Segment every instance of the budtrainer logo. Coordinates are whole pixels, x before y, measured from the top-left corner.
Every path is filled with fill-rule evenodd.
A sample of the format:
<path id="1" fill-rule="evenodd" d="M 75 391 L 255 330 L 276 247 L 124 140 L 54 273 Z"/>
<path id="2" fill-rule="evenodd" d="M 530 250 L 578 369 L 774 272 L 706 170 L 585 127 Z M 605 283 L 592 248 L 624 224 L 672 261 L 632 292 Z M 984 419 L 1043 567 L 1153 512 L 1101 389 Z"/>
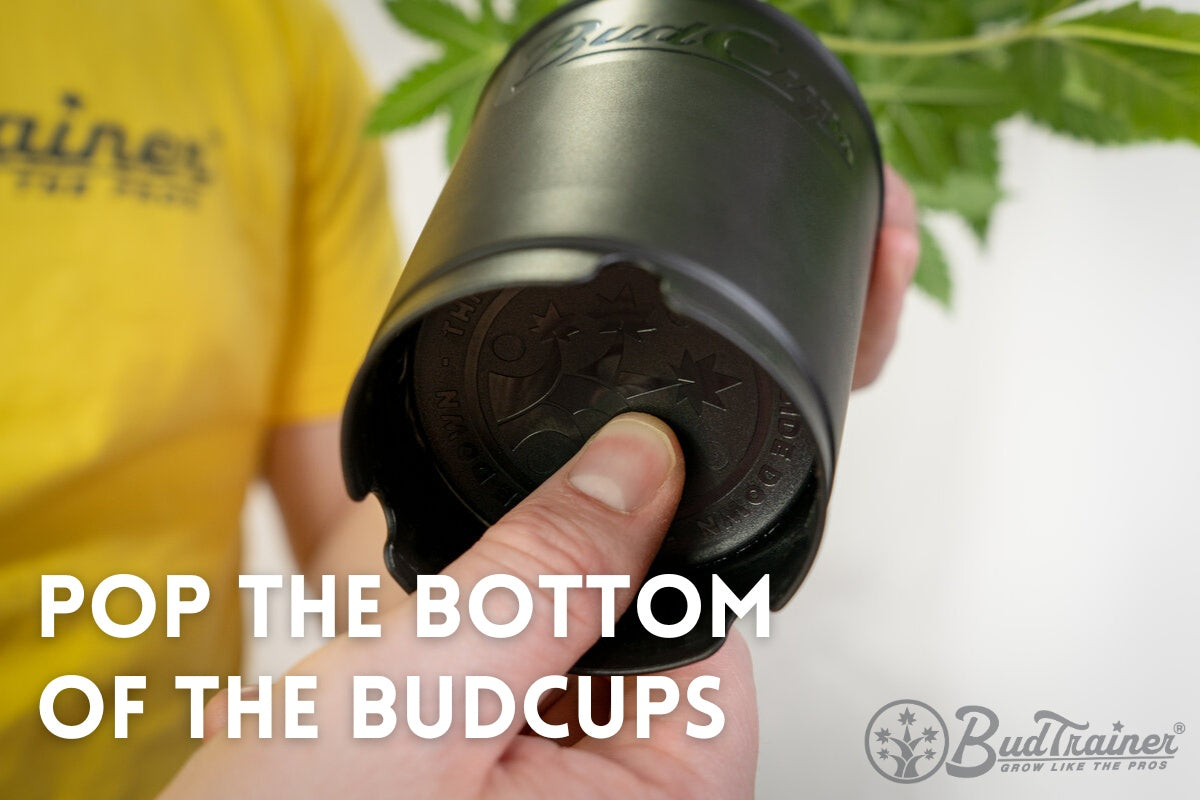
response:
<path id="1" fill-rule="evenodd" d="M 913 783 L 925 779 L 939 768 L 946 759 L 947 728 L 940 715 L 925 703 L 913 700 L 901 700 L 886 705 L 877 712 L 867 726 L 866 748 L 869 761 L 879 773 L 890 780 L 902 783 Z"/>
<path id="2" fill-rule="evenodd" d="M 865 739 L 867 759 L 878 773 L 889 780 L 901 783 L 913 783 L 926 779 L 945 764 L 945 773 L 956 778 L 975 778 L 992 771 L 1021 774 L 1136 771 L 1145 773 L 1165 771 L 1179 755 L 1179 738 L 1185 734 L 1188 727 L 1181 721 L 1159 729 L 1126 730 L 1127 724 L 1120 719 L 1111 723 L 1097 724 L 1043 708 L 1032 715 L 1032 722 L 1003 728 L 998 713 L 982 705 L 964 705 L 953 716 L 961 725 L 952 731 L 934 708 L 917 700 L 899 700 L 881 707 L 868 722 Z"/>
<path id="3" fill-rule="evenodd" d="M 0 186 L 7 182 L 4 173 L 11 173 L 11 184 L 17 192 L 64 198 L 81 197 L 93 193 L 98 185 L 109 187 L 113 195 L 141 202 L 185 208 L 197 208 L 202 194 L 212 181 L 211 150 L 220 138 L 215 130 L 203 136 L 177 133 L 158 125 L 135 125 L 91 110 L 80 92 L 64 91 L 55 110 L 0 108 Z"/>

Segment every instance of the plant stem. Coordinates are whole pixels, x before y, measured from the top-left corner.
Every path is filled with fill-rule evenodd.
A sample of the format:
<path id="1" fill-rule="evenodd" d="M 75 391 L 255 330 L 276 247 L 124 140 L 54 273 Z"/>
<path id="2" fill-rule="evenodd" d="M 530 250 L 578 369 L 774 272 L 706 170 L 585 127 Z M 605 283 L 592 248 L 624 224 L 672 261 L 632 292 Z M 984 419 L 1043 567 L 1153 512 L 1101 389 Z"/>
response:
<path id="1" fill-rule="evenodd" d="M 836 53 L 885 56 L 932 57 L 964 54 L 1004 47 L 1018 42 L 1035 39 L 1082 40 L 1099 41 L 1191 55 L 1200 55 L 1200 42 L 1157 36 L 1113 28 L 1083 24 L 1064 23 L 1048 25 L 1037 22 L 1022 26 L 969 37 L 907 41 L 868 40 L 820 33 L 822 42 Z"/>
<path id="2" fill-rule="evenodd" d="M 1004 92 L 989 91 L 970 87 L 949 87 L 912 85 L 899 82 L 891 83 L 868 82 L 859 83 L 860 92 L 868 102 L 892 102 L 950 106 L 985 106 L 1002 102 L 1008 98 Z"/>
<path id="3" fill-rule="evenodd" d="M 931 57 L 969 53 L 1001 47 L 1038 35 L 1040 28 L 1036 24 L 968 37 L 909 41 L 870 40 L 819 33 L 822 42 L 835 53 L 889 56 Z"/>
<path id="4" fill-rule="evenodd" d="M 1036 34 L 1042 38 L 1085 39 L 1154 49 L 1162 51 L 1194 55 L 1200 55 L 1200 41 L 1193 41 L 1180 38 L 1175 39 L 1130 31 L 1083 24 L 1066 23 L 1045 28 Z"/>

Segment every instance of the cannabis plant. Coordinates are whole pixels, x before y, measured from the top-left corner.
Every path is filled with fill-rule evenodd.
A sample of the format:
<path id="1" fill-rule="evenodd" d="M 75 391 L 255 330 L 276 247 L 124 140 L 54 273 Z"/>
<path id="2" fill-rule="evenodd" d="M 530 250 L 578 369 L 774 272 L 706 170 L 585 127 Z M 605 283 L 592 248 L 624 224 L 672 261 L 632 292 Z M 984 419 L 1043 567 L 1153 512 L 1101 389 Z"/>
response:
<path id="1" fill-rule="evenodd" d="M 874 116 L 885 158 L 911 183 L 922 209 L 950 212 L 961 217 L 983 241 L 994 208 L 1000 200 L 997 124 L 1018 114 L 1057 132 L 1102 145 L 1181 139 L 1200 142 L 1200 15 L 1132 3 L 1116 8 L 1082 0 L 775 0 L 774 4 L 813 30 L 850 70 Z M 487 79 L 516 37 L 563 2 L 559 0 L 514 0 L 501 8 L 489 0 L 384 0 L 388 11 L 401 27 L 440 46 L 438 57 L 411 70 L 382 98 L 368 125 L 376 134 L 413 125 L 437 113 L 449 113 L 446 157 L 452 161 L 464 140 L 478 98 Z M 942 303 L 949 303 L 952 282 L 940 247 L 923 224 L 923 253 L 915 284 Z"/>

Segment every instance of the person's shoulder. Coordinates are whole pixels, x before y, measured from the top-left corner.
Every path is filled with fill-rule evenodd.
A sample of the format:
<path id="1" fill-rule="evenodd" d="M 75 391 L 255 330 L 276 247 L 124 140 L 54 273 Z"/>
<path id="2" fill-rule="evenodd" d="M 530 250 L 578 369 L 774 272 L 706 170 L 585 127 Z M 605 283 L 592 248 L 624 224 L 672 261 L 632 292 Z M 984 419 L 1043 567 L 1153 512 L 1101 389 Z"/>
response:
<path id="1" fill-rule="evenodd" d="M 256 106 L 260 108 L 277 104 L 284 110 L 321 102 L 320 98 L 328 93 L 318 89 L 328 83 L 344 87 L 358 66 L 336 16 L 324 0 L 178 0 L 183 5 L 191 6 L 197 27 L 208 28 L 209 39 L 220 42 L 206 51 L 218 55 L 226 62 L 215 72 L 237 82 L 237 91 L 249 92 Z"/>
<path id="2" fill-rule="evenodd" d="M 342 35 L 333 11 L 321 0 L 181 0 L 179 11 L 185 5 L 191 12 L 182 16 L 190 17 L 198 27 L 208 27 L 222 37 L 228 49 L 243 51 L 264 51 L 263 55 L 280 56 L 284 51 L 294 59 L 302 61 L 321 51 L 331 39 Z"/>
<path id="3" fill-rule="evenodd" d="M 198 0 L 202 3 L 221 6 L 220 12 L 250 31 L 308 45 L 319 45 L 323 37 L 340 30 L 333 12 L 323 0 Z"/>

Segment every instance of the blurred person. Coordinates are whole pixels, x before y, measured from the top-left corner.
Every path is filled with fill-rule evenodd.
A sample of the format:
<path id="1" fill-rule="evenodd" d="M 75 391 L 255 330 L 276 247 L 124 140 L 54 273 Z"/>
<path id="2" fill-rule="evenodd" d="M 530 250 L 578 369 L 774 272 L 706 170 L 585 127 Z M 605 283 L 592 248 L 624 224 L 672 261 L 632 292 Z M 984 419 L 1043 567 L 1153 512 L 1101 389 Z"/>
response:
<path id="1" fill-rule="evenodd" d="M 313 0 L 87 0 L 10 4 L 0 31 L 0 491 L 0 622 L 4 688 L 0 695 L 0 773 L 7 797 L 145 797 L 160 789 L 196 745 L 188 736 L 187 696 L 172 687 L 175 674 L 238 674 L 242 626 L 237 593 L 240 515 L 247 487 L 261 474 L 275 489 L 299 563 L 308 574 L 381 571 L 382 519 L 377 507 L 352 505 L 341 488 L 335 423 L 348 387 L 399 272 L 379 147 L 362 135 L 369 92 L 331 13 Z M 75 574 L 90 595 L 104 576 L 132 572 L 161 593 L 167 573 L 199 574 L 211 588 L 209 607 L 183 622 L 180 638 L 166 638 L 161 609 L 150 631 L 129 641 L 100 633 L 87 610 L 58 619 L 54 638 L 39 637 L 40 575 Z M 40 723 L 37 699 L 47 682 L 66 673 L 95 680 L 111 709 L 112 675 L 148 675 L 143 711 L 126 740 L 114 740 L 109 714 L 96 734 L 76 741 L 56 739 Z M 138 602 L 128 590 L 112 595 L 112 617 L 129 622 Z M 82 697 L 67 691 L 57 705 L 64 722 L 83 719 Z M 347 541 L 360 533 L 370 537 L 369 547 Z"/>
<path id="2" fill-rule="evenodd" d="M 0 372 L 0 649 L 4 690 L 0 695 L 0 785 L 13 797 L 147 797 L 160 790 L 196 746 L 188 735 L 188 695 L 173 688 L 174 675 L 239 673 L 241 624 L 236 585 L 241 510 L 248 485 L 263 476 L 276 494 L 298 562 L 308 575 L 380 572 L 383 522 L 375 504 L 351 504 L 342 486 L 337 449 L 337 421 L 347 389 L 396 279 L 398 261 L 377 145 L 361 136 L 369 94 L 347 45 L 331 15 L 315 0 L 129 0 L 120 4 L 83 0 L 75 3 L 13 4 L 0 31 Z M 180 638 L 166 637 L 161 609 L 149 631 L 134 640 L 113 639 L 98 630 L 87 609 L 58 619 L 54 638 L 40 636 L 40 575 L 75 574 L 90 596 L 101 578 L 122 572 L 142 576 L 160 593 L 168 573 L 199 574 L 212 590 L 207 610 L 183 620 Z M 916 264 L 915 211 L 908 191 L 889 174 L 888 208 L 870 289 L 854 383 L 862 386 L 877 375 L 893 343 L 902 297 Z M 37 702 L 48 681 L 66 673 L 91 678 L 105 694 L 106 718 L 94 735 L 74 741 L 56 738 L 41 724 Z M 132 719 L 128 740 L 111 736 L 112 677 L 148 675 L 142 714 Z M 129 621 L 137 613 L 137 599 L 119 591 L 108 605 L 115 620 Z M 55 707 L 64 722 L 83 719 L 83 700 L 68 691 Z M 340 641 L 313 658 L 350 668 Z M 386 605 L 402 603 L 402 593 L 385 577 Z M 736 670 L 749 682 L 748 664 L 735 660 Z"/>

